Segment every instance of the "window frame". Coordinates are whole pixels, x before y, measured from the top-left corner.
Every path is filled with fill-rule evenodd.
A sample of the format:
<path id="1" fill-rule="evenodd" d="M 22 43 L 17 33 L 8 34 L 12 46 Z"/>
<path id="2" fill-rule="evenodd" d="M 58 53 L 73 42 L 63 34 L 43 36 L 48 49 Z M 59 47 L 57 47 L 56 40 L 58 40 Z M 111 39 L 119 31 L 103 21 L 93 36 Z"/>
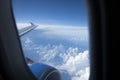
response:
<path id="1" fill-rule="evenodd" d="M 0 16 L 0 64 L 1 62 L 0 69 L 0 74 L 2 75 L 3 79 L 18 80 L 36 80 L 32 73 L 29 69 L 26 63 L 24 58 L 23 53 L 20 42 L 16 27 L 14 18 L 11 3 L 12 5 L 11 0 L 0 0 L 0 11 L 1 9 Z M 107 6 L 106 0 L 88 0 L 89 21 L 89 25 L 90 43 L 90 80 L 106 80 L 107 78 L 107 70 L 108 72 L 107 65 L 108 61 L 107 60 L 108 57 L 107 56 L 110 50 L 107 49 L 109 49 L 108 44 L 108 33 L 109 22 L 108 17 Z"/>

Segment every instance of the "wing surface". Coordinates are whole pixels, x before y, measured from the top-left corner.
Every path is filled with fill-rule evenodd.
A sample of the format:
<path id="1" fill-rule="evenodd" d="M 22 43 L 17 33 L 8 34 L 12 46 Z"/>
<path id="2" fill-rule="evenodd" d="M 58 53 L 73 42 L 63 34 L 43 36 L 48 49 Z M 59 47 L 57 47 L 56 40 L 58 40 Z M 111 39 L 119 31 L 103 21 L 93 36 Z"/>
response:
<path id="1" fill-rule="evenodd" d="M 38 26 L 39 25 L 34 25 L 32 22 L 31 25 L 26 27 L 19 30 L 18 29 L 19 35 L 20 37 L 24 35 L 32 30 Z"/>

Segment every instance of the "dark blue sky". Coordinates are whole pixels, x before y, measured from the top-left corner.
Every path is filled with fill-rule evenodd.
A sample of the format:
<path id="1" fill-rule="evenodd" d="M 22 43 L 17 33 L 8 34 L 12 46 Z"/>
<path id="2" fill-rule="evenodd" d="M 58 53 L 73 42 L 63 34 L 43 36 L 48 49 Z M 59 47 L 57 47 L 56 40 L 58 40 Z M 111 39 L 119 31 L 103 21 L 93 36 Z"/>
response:
<path id="1" fill-rule="evenodd" d="M 87 18 L 87 14 L 86 9 L 85 0 L 13 0 L 13 6 L 15 18 L 17 22 L 32 22 L 42 24 L 46 24 L 61 25 L 65 25 L 82 26 L 86 26 L 88 25 Z"/>

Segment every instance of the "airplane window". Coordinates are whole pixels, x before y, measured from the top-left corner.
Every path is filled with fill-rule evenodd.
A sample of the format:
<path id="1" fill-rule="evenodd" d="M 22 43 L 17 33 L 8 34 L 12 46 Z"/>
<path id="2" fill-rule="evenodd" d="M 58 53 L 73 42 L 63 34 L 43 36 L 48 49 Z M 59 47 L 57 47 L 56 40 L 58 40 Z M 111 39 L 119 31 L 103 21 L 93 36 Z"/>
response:
<path id="1" fill-rule="evenodd" d="M 85 0 L 12 0 L 14 16 L 15 18 L 18 31 L 25 58 L 28 65 L 34 63 L 41 63 L 49 65 L 54 67 L 60 71 L 62 78 L 62 80 L 88 80 L 89 78 L 90 71 L 89 56 L 89 47 L 88 20 L 86 4 Z"/>

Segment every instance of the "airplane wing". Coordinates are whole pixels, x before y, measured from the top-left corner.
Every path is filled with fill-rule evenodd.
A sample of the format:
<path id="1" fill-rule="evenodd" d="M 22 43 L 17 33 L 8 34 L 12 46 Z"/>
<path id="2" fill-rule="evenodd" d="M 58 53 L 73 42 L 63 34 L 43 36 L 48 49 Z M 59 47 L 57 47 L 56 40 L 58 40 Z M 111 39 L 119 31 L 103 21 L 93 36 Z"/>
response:
<path id="1" fill-rule="evenodd" d="M 29 32 L 38 26 L 39 25 L 35 25 L 31 22 L 30 24 L 32 25 L 26 27 L 19 30 L 18 29 L 19 35 L 20 37 Z"/>

